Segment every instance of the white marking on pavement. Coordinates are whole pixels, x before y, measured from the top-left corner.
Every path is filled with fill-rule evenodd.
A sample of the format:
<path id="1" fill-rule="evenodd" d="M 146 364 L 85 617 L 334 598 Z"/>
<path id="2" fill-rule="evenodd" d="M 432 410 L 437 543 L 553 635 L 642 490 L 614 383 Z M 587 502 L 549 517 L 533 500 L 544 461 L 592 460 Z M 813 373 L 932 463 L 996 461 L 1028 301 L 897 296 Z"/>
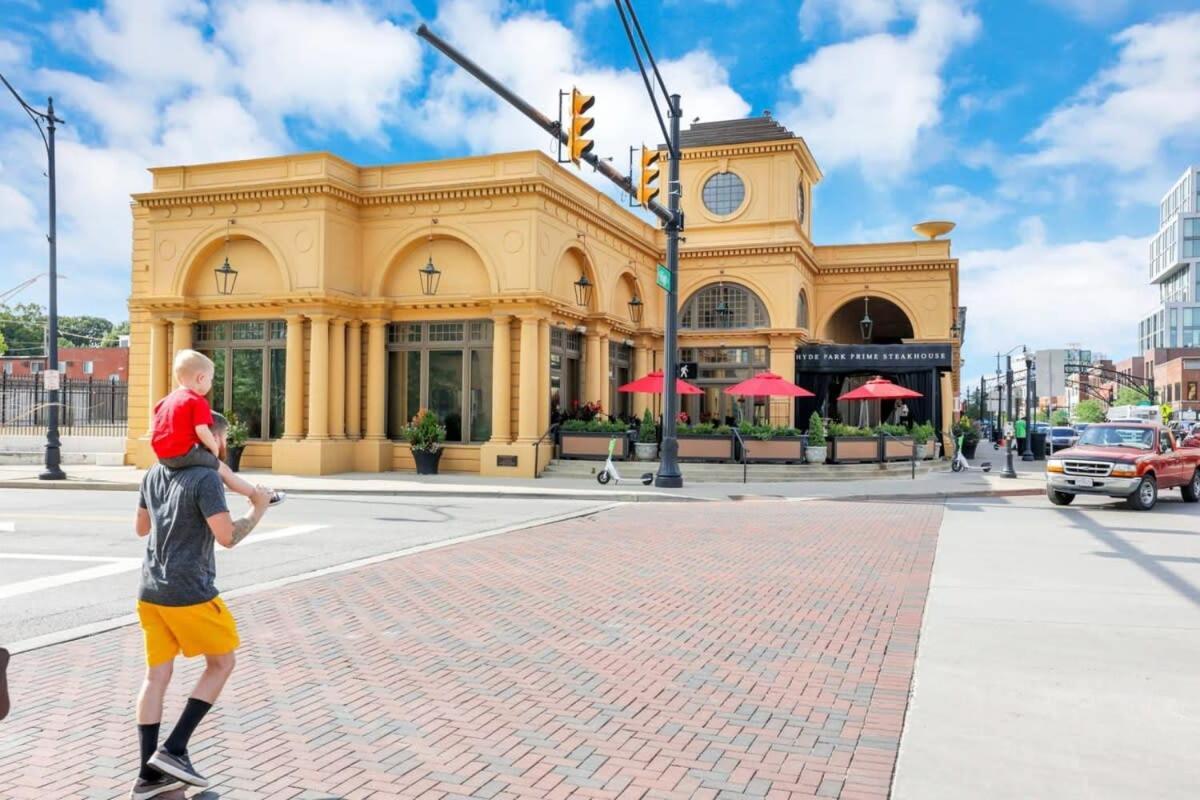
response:
<path id="1" fill-rule="evenodd" d="M 5 553 L 0 555 L 0 562 L 7 559 L 20 560 L 49 560 L 75 562 L 87 561 L 94 562 L 98 561 L 105 562 L 89 568 L 27 580 L 0 587 L 0 600 L 80 582 L 114 575 L 135 570 L 140 567 L 141 559 L 131 558 L 99 558 L 72 556 L 59 556 L 40 554 L 15 554 Z"/>
<path id="2" fill-rule="evenodd" d="M 314 532 L 329 527 L 328 525 L 313 524 L 309 525 L 295 525 L 276 530 L 249 535 L 237 548 L 240 549 L 252 544 Z"/>

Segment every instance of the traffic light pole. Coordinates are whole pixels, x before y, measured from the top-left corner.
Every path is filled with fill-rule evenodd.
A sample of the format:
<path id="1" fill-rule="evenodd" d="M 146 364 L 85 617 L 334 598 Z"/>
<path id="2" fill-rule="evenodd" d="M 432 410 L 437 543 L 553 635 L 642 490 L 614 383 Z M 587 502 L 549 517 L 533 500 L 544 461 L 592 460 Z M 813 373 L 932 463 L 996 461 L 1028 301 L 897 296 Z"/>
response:
<path id="1" fill-rule="evenodd" d="M 683 483 L 678 460 L 677 426 L 678 418 L 677 372 L 678 350 L 678 304 L 677 299 L 680 231 L 682 227 L 680 172 L 680 136 L 681 96 L 673 93 L 670 97 L 670 130 L 667 196 L 670 219 L 666 225 L 666 265 L 670 273 L 670 279 L 666 294 L 665 357 L 664 372 L 664 411 L 660 466 L 654 485 L 665 488 L 681 488 Z"/>

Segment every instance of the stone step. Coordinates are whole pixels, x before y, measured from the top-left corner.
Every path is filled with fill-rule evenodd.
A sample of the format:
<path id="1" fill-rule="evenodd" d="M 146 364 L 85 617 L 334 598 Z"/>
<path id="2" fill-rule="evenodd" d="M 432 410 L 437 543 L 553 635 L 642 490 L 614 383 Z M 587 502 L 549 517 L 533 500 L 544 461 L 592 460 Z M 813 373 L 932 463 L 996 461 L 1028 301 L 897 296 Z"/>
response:
<path id="1" fill-rule="evenodd" d="M 745 472 L 747 481 L 755 483 L 836 480 L 868 480 L 872 479 L 906 477 L 911 474 L 911 464 L 907 461 L 882 464 L 856 464 L 836 465 L 814 464 L 747 464 Z M 743 466 L 739 463 L 684 463 L 679 466 L 687 481 L 721 483 L 740 483 L 743 479 Z M 593 479 L 603 465 L 603 461 L 557 459 L 550 462 L 543 474 L 547 477 Z M 616 464 L 624 479 L 636 478 L 646 472 L 657 472 L 660 462 L 624 461 Z M 948 470 L 948 462 L 928 460 L 917 463 L 917 474 L 925 474 L 931 471 Z"/>
<path id="2" fill-rule="evenodd" d="M 124 464 L 124 454 L 120 452 L 75 452 L 63 449 L 60 453 L 60 462 L 64 465 L 120 466 Z M 35 450 L 0 450 L 0 465 L 35 465 L 44 463 L 44 450 Z"/>

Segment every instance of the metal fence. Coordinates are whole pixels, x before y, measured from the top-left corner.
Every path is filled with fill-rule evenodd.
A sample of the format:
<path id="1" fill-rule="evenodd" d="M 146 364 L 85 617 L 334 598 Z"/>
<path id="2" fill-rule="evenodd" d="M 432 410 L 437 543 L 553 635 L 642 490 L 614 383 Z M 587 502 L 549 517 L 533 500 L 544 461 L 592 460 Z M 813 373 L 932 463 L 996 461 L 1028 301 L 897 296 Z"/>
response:
<path id="1" fill-rule="evenodd" d="M 125 436 L 127 428 L 128 383 L 89 380 L 63 379 L 59 392 L 59 425 L 61 435 L 114 436 Z M 44 390 L 42 375 L 15 377 L 0 373 L 0 434 L 19 435 L 37 435 L 45 433 L 48 419 L 48 393 Z"/>

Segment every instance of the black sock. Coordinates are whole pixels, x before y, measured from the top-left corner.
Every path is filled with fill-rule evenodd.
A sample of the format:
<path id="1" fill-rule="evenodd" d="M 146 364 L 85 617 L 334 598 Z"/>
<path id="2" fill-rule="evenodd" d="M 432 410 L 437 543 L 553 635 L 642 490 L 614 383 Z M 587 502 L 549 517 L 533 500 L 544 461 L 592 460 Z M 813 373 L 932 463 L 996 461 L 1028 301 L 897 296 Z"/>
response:
<path id="1" fill-rule="evenodd" d="M 160 723 L 152 724 L 138 724 L 138 730 L 140 745 L 140 777 L 147 780 L 153 780 L 159 777 L 161 773 L 147 763 L 149 759 L 157 751 Z"/>
<path id="2" fill-rule="evenodd" d="M 189 740 L 197 726 L 212 706 L 208 703 L 194 698 L 189 698 L 184 710 L 172 732 L 163 745 L 166 750 L 173 755 L 179 756 L 186 754 Z"/>

